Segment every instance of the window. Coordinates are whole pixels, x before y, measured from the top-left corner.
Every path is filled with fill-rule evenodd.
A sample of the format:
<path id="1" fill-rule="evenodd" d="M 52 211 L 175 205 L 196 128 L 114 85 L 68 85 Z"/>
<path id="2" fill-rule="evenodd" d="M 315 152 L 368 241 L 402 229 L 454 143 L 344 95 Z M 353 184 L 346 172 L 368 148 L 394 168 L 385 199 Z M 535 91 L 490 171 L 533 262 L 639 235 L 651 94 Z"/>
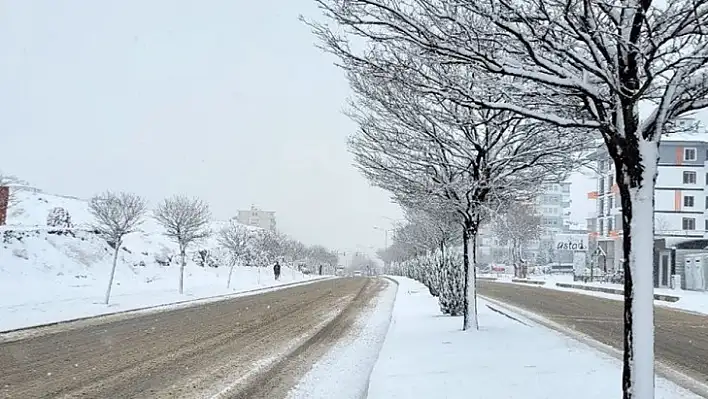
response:
<path id="1" fill-rule="evenodd" d="M 694 148 L 685 148 L 684 151 L 684 160 L 689 161 L 694 161 L 698 158 L 696 156 L 697 154 L 696 149 Z"/>
<path id="2" fill-rule="evenodd" d="M 708 196 L 706 196 L 705 199 L 705 208 L 708 209 Z"/>
<path id="3" fill-rule="evenodd" d="M 598 222 L 598 232 L 600 235 L 604 235 L 604 221 L 603 219 L 599 219 Z"/>
<path id="4" fill-rule="evenodd" d="M 598 165 L 598 169 L 600 172 L 604 170 L 605 169 L 605 165 L 604 161 L 599 161 Z"/>
<path id="5" fill-rule="evenodd" d="M 613 225 L 613 221 L 612 219 L 608 219 L 608 224 L 607 222 L 608 227 L 608 231 L 612 231 L 614 226 Z"/>
<path id="6" fill-rule="evenodd" d="M 696 172 L 690 171 L 684 171 L 683 174 L 683 183 L 686 184 L 695 184 L 696 182 Z"/>
<path id="7" fill-rule="evenodd" d="M 607 185 L 606 192 L 610 193 L 612 188 L 613 182 L 613 180 L 611 174 L 607 179 Z"/>
<path id="8" fill-rule="evenodd" d="M 599 193 L 601 196 L 604 191 L 604 177 L 601 177 L 599 180 Z"/>
<path id="9" fill-rule="evenodd" d="M 604 200 L 600 200 L 598 201 L 599 207 L 599 212 L 600 216 L 604 215 L 605 203 L 605 201 Z"/>
<path id="10" fill-rule="evenodd" d="M 682 218 L 682 229 L 685 230 L 695 230 L 696 225 L 695 224 L 695 218 Z"/>
<path id="11" fill-rule="evenodd" d="M 708 173 L 706 173 L 705 179 L 705 183 L 708 187 Z"/>
<path id="12" fill-rule="evenodd" d="M 694 197 L 692 196 L 684 196 L 683 201 L 683 205 L 686 207 L 694 207 Z"/>
<path id="13" fill-rule="evenodd" d="M 705 222 L 705 226 L 704 226 L 706 231 L 708 231 L 708 219 L 706 219 Z"/>

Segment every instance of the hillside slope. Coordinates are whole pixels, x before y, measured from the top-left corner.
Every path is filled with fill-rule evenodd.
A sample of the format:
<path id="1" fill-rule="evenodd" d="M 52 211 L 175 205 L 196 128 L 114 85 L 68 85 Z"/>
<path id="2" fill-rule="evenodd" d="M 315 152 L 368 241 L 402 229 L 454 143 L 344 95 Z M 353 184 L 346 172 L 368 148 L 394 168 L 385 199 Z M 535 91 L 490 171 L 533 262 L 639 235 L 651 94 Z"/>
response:
<path id="1" fill-rule="evenodd" d="M 109 277 L 113 250 L 104 239 L 89 230 L 91 218 L 86 201 L 77 198 L 53 195 L 32 188 L 18 193 L 19 203 L 9 211 L 7 226 L 0 227 L 0 290 L 3 294 L 0 304 L 0 331 L 65 319 L 221 294 L 274 285 L 276 283 L 270 268 L 238 267 L 234 270 L 230 289 L 227 289 L 228 267 L 201 267 L 194 262 L 193 255 L 197 249 L 215 250 L 217 246 L 215 236 L 191 250 L 185 272 L 185 295 L 177 294 L 179 270 L 176 245 L 163 235 L 160 226 L 148 218 L 142 227 L 142 231 L 128 236 L 120 250 L 110 306 L 102 304 Z M 75 226 L 71 230 L 46 227 L 46 217 L 50 210 L 58 206 L 67 209 Z M 286 267 L 278 284 L 305 279 L 304 275 Z M 213 230 L 217 230 L 224 222 L 214 222 Z"/>

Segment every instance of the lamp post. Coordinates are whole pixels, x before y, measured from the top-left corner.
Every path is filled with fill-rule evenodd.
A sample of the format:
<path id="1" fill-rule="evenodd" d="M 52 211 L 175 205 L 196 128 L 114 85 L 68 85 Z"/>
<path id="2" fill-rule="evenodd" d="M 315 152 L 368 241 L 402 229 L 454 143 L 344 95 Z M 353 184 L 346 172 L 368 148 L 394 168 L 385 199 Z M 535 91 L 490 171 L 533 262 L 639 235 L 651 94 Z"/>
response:
<path id="1" fill-rule="evenodd" d="M 384 229 L 377 226 L 373 226 L 374 229 L 383 231 L 385 235 L 385 244 L 384 249 L 388 248 L 388 231 L 389 233 L 390 229 Z"/>

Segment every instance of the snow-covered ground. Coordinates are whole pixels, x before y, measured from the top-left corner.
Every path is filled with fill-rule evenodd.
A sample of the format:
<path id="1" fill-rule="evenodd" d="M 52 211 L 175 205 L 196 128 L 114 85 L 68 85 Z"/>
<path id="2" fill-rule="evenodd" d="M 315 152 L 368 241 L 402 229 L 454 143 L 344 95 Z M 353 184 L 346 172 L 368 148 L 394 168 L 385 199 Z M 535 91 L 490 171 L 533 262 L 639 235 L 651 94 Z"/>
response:
<path id="1" fill-rule="evenodd" d="M 0 229 L 0 331 L 8 330 L 75 318 L 84 317 L 219 295 L 275 285 L 274 277 L 270 268 L 236 267 L 232 276 L 231 287 L 227 289 L 228 268 L 199 267 L 190 257 L 185 272 L 185 292 L 182 296 L 177 292 L 179 271 L 175 245 L 162 234 L 162 229 L 149 217 L 142 227 L 142 232 L 127 236 L 120 255 L 109 306 L 102 303 L 109 277 L 113 251 L 106 241 L 87 230 L 91 220 L 86 201 L 76 198 L 52 195 L 36 190 L 18 192 L 20 203 L 10 209 L 7 226 Z M 46 226 L 46 217 L 50 210 L 58 206 L 68 210 L 75 225 L 73 229 L 51 229 Z M 285 267 L 277 284 L 283 284 L 308 279 L 301 272 Z M 216 247 L 215 237 L 192 249 L 212 249 Z M 220 227 L 220 222 L 214 222 L 214 231 Z"/>
<path id="2" fill-rule="evenodd" d="M 368 310 L 363 312 L 352 328 L 350 334 L 343 339 L 321 359 L 312 368 L 289 394 L 288 399 L 327 399 L 331 398 L 344 399 L 359 399 L 365 397 L 368 384 L 368 378 L 375 363 L 389 327 L 392 310 L 396 296 L 397 284 L 390 283 Z"/>
<path id="3" fill-rule="evenodd" d="M 461 318 L 441 316 L 437 302 L 422 284 L 407 278 L 395 277 L 399 285 L 389 329 L 377 362 L 370 377 L 368 395 L 369 399 L 416 398 L 430 398 L 499 399 L 503 398 L 552 399 L 588 399 L 621 397 L 621 363 L 616 359 L 553 331 L 532 323 L 521 324 L 489 309 L 485 301 L 479 301 L 480 331 L 461 332 Z M 660 399 L 689 399 L 698 397 L 668 381 L 657 377 L 655 398 Z"/>
<path id="4" fill-rule="evenodd" d="M 676 296 L 680 298 L 677 302 L 671 302 L 655 300 L 656 305 L 695 312 L 699 313 L 708 314 L 708 292 L 704 292 L 684 290 L 677 290 L 661 288 L 655 288 L 654 292 L 658 294 Z M 623 289 L 622 285 L 618 284 L 594 282 L 590 283 L 574 282 L 572 275 L 535 275 L 528 278 L 532 280 L 544 281 L 547 283 L 538 287 L 558 290 L 575 292 L 587 295 L 616 300 L 624 300 L 621 295 L 571 288 L 560 287 L 556 285 L 557 282 L 584 285 Z M 491 277 L 498 277 L 498 281 L 512 283 L 510 275 L 488 275 Z M 517 283 L 527 285 L 529 284 Z"/>

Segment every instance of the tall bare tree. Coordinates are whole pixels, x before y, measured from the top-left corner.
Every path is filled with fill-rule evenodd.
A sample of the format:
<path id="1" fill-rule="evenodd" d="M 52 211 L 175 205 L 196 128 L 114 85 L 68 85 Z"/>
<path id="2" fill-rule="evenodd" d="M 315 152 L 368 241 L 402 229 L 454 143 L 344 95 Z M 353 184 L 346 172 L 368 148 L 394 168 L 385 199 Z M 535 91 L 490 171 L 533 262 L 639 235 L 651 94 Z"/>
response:
<path id="1" fill-rule="evenodd" d="M 109 303 L 119 252 L 125 236 L 136 231 L 143 222 L 147 209 L 146 201 L 139 196 L 131 193 L 106 191 L 91 198 L 88 207 L 94 219 L 93 226 L 111 245 L 114 251 L 110 275 L 105 297 L 105 304 Z"/>
<path id="2" fill-rule="evenodd" d="M 651 263 L 653 240 L 653 195 L 657 170 L 658 146 L 662 135 L 675 129 L 679 118 L 708 106 L 708 0 L 677 0 L 666 2 L 651 0 L 528 0 L 521 2 L 502 0 L 447 1 L 441 0 L 317 0 L 325 15 L 342 27 L 337 33 L 320 24 L 319 31 L 330 48 L 348 43 L 347 33 L 363 37 L 369 45 L 362 53 L 371 54 L 382 51 L 416 54 L 420 57 L 436 57 L 441 65 L 461 65 L 472 69 L 466 85 L 449 84 L 443 78 L 429 86 L 423 70 L 418 81 L 428 89 L 441 95 L 488 109 L 509 111 L 525 117 L 559 126 L 592 129 L 599 132 L 618 172 L 616 178 L 621 197 L 623 218 L 623 259 L 625 283 L 623 398 L 652 399 L 654 375 L 652 269 L 641 266 Z M 492 86 L 505 96 L 492 100 L 478 95 L 479 91 Z"/>
<path id="3" fill-rule="evenodd" d="M 165 235 L 175 241 L 179 247 L 181 261 L 180 266 L 179 291 L 181 295 L 184 291 L 184 272 L 186 265 L 186 251 L 189 245 L 197 241 L 207 238 L 211 233 L 209 226 L 211 219 L 211 214 L 208 205 L 200 199 L 177 195 L 164 200 L 155 210 L 153 215 L 156 221 L 164 227 L 165 231 Z"/>
<path id="4" fill-rule="evenodd" d="M 435 65 L 408 57 L 377 53 L 371 54 L 372 59 L 363 59 L 338 42 L 327 41 L 325 34 L 319 33 L 341 59 L 352 87 L 357 95 L 350 114 L 361 129 L 350 141 L 357 165 L 364 175 L 376 185 L 391 192 L 395 201 L 405 207 L 426 211 L 448 209 L 456 213 L 463 237 L 465 290 L 466 294 L 463 316 L 463 329 L 477 328 L 476 295 L 476 239 L 482 219 L 482 206 L 488 202 L 507 197 L 518 197 L 536 189 L 539 182 L 549 173 L 568 171 L 583 143 L 572 131 L 528 120 L 507 111 L 487 110 L 450 100 L 415 83 L 415 70 L 432 71 Z M 458 68 L 449 68 L 444 72 L 448 78 L 463 81 L 468 71 Z M 489 92 L 489 99 L 501 96 Z"/>

